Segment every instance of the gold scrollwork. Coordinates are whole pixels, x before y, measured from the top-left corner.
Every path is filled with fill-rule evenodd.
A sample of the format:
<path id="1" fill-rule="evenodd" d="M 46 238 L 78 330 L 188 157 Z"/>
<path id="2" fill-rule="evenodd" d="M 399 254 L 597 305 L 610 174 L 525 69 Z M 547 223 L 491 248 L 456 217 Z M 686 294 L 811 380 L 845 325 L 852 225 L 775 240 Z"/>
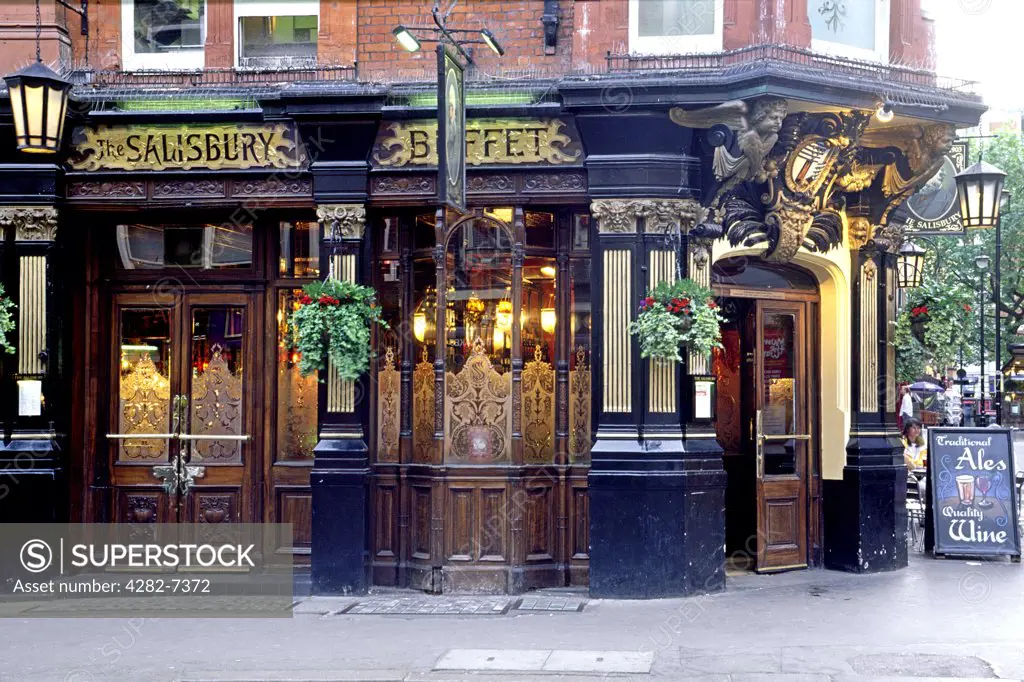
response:
<path id="1" fill-rule="evenodd" d="M 573 462 L 584 461 L 588 458 L 591 446 L 591 369 L 587 350 L 583 345 L 576 348 L 576 356 L 575 367 L 570 371 L 569 382 L 569 416 L 570 420 L 569 437 L 569 454 Z"/>
<path id="2" fill-rule="evenodd" d="M 120 408 L 120 432 L 124 434 L 145 433 L 167 433 L 169 418 L 170 386 L 169 378 L 159 372 L 150 355 L 146 353 L 141 356 L 122 377 L 119 388 Z M 151 439 L 141 440 L 123 439 L 121 443 L 120 459 L 139 460 L 167 459 L 169 442 L 165 439 Z"/>
<path id="3" fill-rule="evenodd" d="M 241 369 L 236 374 L 231 371 L 219 345 L 215 344 L 206 370 L 196 375 L 192 380 L 192 397 L 191 430 L 194 435 L 227 435 L 236 436 L 242 434 L 242 382 Z M 212 460 L 229 461 L 241 461 L 241 443 L 237 440 L 202 439 L 193 443 L 193 459 L 200 461 Z"/>
<path id="4" fill-rule="evenodd" d="M 448 372 L 446 376 L 447 386 L 446 414 L 447 456 L 454 461 L 477 463 L 505 461 L 509 460 L 512 409 L 511 402 L 511 373 L 498 373 L 493 366 L 481 339 L 477 338 L 474 342 L 472 351 L 463 368 L 457 373 Z"/>
<path id="5" fill-rule="evenodd" d="M 554 390 L 555 375 L 553 366 L 544 360 L 541 346 L 537 344 L 534 353 L 534 359 L 526 363 L 522 373 L 522 415 L 525 461 L 533 463 L 548 463 L 553 460 L 554 452 L 555 398 Z"/>
<path id="6" fill-rule="evenodd" d="M 397 461 L 399 453 L 401 373 L 395 368 L 395 349 L 389 346 L 386 351 L 383 366 L 378 372 L 378 461 Z"/>
<path id="7" fill-rule="evenodd" d="M 504 119 L 477 119 L 466 123 L 466 161 L 469 165 L 542 163 L 560 165 L 576 163 L 580 159 L 582 152 L 572 137 L 564 132 L 565 122 L 557 119 L 532 119 L 526 120 Z M 438 160 L 436 144 L 437 121 L 388 122 L 379 138 L 373 156 L 376 166 L 395 168 L 410 165 L 437 166 Z"/>
<path id="8" fill-rule="evenodd" d="M 416 364 L 413 374 L 413 458 L 415 462 L 429 463 L 432 458 L 434 423 L 434 375 L 433 366 L 428 360 L 426 347 L 424 348 L 422 360 Z"/>

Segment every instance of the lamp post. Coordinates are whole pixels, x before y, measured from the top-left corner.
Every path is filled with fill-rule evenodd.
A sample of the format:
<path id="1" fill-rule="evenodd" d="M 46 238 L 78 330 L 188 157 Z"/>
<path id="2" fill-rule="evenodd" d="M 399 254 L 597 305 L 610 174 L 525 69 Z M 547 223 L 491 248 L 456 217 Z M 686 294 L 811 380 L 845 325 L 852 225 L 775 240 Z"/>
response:
<path id="1" fill-rule="evenodd" d="M 1001 315 L 1000 310 L 1001 292 L 1001 207 L 1006 197 L 1003 189 L 1006 173 L 997 167 L 980 159 L 974 164 L 955 176 L 962 220 L 965 230 L 995 228 L 995 251 L 993 293 L 995 304 L 995 356 L 997 368 L 1001 362 Z M 983 407 L 984 384 L 984 298 L 982 290 L 981 306 L 982 376 L 981 394 Z M 997 423 L 1001 422 L 1001 390 L 997 384 L 994 403 Z M 980 270 L 987 270 L 989 258 L 985 256 L 979 256 L 974 261 Z M 980 264 L 984 259 L 984 269 Z"/>
<path id="2" fill-rule="evenodd" d="M 984 304 L 985 300 L 985 276 L 989 266 L 990 260 L 987 255 L 981 254 L 975 258 L 975 265 L 979 275 L 979 293 L 980 343 L 980 371 L 979 394 L 979 407 L 975 416 L 976 426 L 986 426 L 985 401 L 986 388 L 985 367 L 985 336 L 984 332 L 985 318 Z"/>

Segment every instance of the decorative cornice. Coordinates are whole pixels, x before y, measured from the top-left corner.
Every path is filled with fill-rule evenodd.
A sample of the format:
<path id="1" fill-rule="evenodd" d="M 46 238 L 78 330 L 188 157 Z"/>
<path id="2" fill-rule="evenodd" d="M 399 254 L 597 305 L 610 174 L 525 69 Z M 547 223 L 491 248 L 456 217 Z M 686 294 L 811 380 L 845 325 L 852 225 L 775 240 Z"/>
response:
<path id="1" fill-rule="evenodd" d="M 0 227 L 15 226 L 15 240 L 21 242 L 52 242 L 56 238 L 58 213 L 56 208 L 48 206 L 11 206 L 0 208 Z"/>
<path id="2" fill-rule="evenodd" d="M 592 214 L 598 221 L 598 232 L 605 234 L 629 234 L 638 232 L 638 218 L 644 218 L 644 233 L 666 234 L 678 231 L 685 233 L 691 229 L 705 216 L 706 212 L 695 199 L 613 199 L 611 200 L 594 200 L 591 205 Z"/>
<path id="3" fill-rule="evenodd" d="M 326 204 L 317 206 L 317 215 L 324 241 L 360 240 L 364 237 L 366 210 L 362 204 Z"/>

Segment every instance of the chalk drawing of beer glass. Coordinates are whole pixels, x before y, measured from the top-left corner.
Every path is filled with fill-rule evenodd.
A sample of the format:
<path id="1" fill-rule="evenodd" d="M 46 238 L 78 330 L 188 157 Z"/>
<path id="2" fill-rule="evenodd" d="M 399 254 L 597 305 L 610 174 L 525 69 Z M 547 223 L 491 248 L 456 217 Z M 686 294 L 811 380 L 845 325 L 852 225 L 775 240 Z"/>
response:
<path id="1" fill-rule="evenodd" d="M 973 475 L 964 474 L 959 475 L 955 478 L 960 503 L 964 506 L 972 506 L 974 498 L 975 479 Z"/>

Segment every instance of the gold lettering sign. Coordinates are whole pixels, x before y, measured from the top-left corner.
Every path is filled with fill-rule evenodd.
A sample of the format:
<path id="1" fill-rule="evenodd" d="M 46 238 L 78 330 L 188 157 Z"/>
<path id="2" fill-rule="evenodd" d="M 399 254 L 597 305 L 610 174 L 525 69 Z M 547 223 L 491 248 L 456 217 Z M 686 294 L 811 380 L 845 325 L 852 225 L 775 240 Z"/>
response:
<path id="1" fill-rule="evenodd" d="M 293 125 L 282 123 L 239 124 L 196 127 L 187 125 L 115 126 L 80 127 L 75 129 L 72 140 L 73 148 L 69 163 L 73 170 L 91 171 L 100 170 L 186 170 L 195 168 L 216 169 L 292 168 L 305 166 L 307 159 Z"/>
<path id="2" fill-rule="evenodd" d="M 554 165 L 578 163 L 582 154 L 579 143 L 565 130 L 566 122 L 556 119 L 474 119 L 466 123 L 467 163 L 472 166 L 488 164 L 547 164 Z M 375 166 L 396 168 L 408 165 L 437 166 L 437 121 L 384 122 L 376 143 L 373 156 Z"/>

